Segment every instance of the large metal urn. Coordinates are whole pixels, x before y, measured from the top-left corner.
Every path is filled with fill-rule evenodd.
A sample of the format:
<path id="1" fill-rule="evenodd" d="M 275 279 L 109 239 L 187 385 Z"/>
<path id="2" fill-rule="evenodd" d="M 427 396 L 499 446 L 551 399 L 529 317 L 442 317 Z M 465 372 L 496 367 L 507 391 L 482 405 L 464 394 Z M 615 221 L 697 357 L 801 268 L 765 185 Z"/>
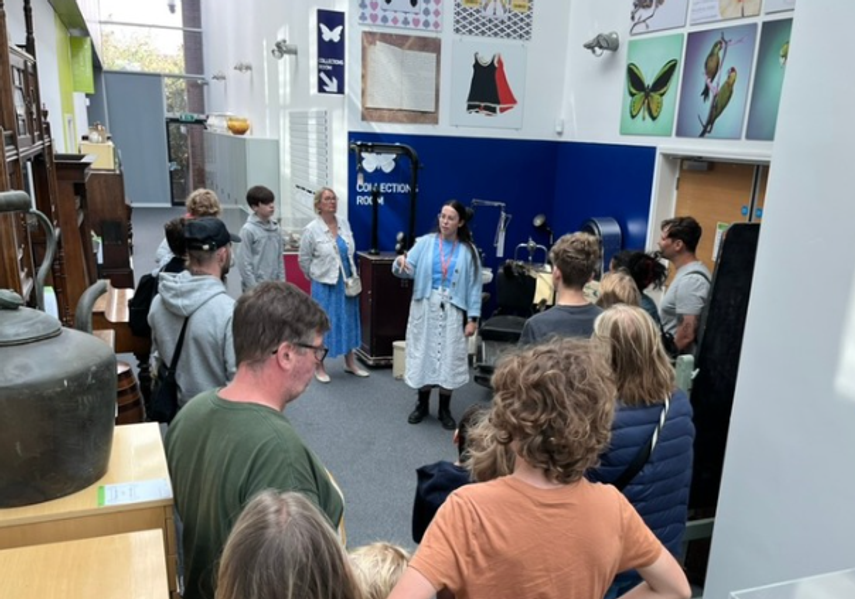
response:
<path id="1" fill-rule="evenodd" d="M 62 327 L 57 319 L 39 310 L 24 307 L 20 295 L 3 289 L 0 293 L 0 508 L 14 507 L 47 501 L 73 493 L 94 483 L 106 473 L 111 450 L 116 406 L 116 359 L 110 348 L 92 335 Z M 45 259 L 49 265 L 54 250 L 49 223 L 43 216 L 30 208 L 29 198 L 21 192 L 0 192 L 0 212 L 23 210 L 36 215 L 49 231 L 49 246 Z M 44 272 L 40 272 L 37 284 L 38 303 L 42 302 L 41 288 Z"/>

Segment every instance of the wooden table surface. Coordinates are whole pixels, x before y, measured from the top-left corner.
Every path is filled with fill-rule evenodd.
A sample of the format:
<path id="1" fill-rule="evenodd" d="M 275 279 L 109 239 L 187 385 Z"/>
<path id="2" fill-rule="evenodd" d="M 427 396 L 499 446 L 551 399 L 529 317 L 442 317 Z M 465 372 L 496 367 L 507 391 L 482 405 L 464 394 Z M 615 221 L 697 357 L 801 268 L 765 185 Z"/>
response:
<path id="1" fill-rule="evenodd" d="M 148 530 L 103 537 L 0 550 L 0 597 L 23 599 L 165 599 L 169 596 L 162 535 L 161 530 Z"/>
<path id="2" fill-rule="evenodd" d="M 107 474 L 94 484 L 76 493 L 54 500 L 23 507 L 0 509 L 0 538 L 4 527 L 97 514 L 126 511 L 148 506 L 171 507 L 173 498 L 160 499 L 130 504 L 98 507 L 98 487 L 103 485 L 161 479 L 170 480 L 158 423 L 145 423 L 116 426 Z"/>

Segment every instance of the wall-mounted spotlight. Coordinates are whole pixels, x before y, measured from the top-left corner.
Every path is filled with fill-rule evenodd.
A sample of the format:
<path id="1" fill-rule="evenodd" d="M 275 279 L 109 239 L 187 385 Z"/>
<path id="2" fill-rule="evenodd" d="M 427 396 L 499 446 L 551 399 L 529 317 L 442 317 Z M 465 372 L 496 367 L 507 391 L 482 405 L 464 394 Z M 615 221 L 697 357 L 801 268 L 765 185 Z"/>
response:
<path id="1" fill-rule="evenodd" d="M 286 55 L 297 55 L 298 51 L 296 44 L 288 44 L 286 39 L 280 39 L 275 42 L 274 46 L 271 50 L 271 53 L 276 59 L 281 60 Z"/>
<path id="2" fill-rule="evenodd" d="M 245 62 L 239 62 L 232 68 L 239 72 L 244 73 L 252 71 L 252 64 Z"/>
<path id="3" fill-rule="evenodd" d="M 591 40 L 583 44 L 584 48 L 589 50 L 597 57 L 601 56 L 605 51 L 614 52 L 619 48 L 620 42 L 618 33 L 614 31 L 611 32 L 599 34 Z"/>
<path id="4" fill-rule="evenodd" d="M 176 10 L 176 0 L 167 0 L 167 6 L 171 14 L 175 14 Z"/>
<path id="5" fill-rule="evenodd" d="M 226 75 L 221 71 L 219 71 L 211 75 L 211 80 L 216 81 L 223 81 L 226 79 Z"/>

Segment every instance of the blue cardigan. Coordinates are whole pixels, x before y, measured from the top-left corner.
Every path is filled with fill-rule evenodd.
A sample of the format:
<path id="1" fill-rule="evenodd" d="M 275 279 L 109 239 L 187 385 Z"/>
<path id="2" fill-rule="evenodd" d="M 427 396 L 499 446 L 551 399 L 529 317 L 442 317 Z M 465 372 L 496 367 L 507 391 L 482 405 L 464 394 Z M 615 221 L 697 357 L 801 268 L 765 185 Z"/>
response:
<path id="1" fill-rule="evenodd" d="M 675 557 L 679 557 L 686 524 L 690 484 L 692 478 L 694 427 L 692 406 L 685 393 L 678 389 L 672 394 L 670 408 L 658 442 L 645 466 L 623 490 L 624 494 L 656 536 Z M 612 428 L 612 436 L 609 448 L 601 457 L 600 466 L 588 472 L 586 477 L 595 482 L 610 483 L 617 479 L 631 462 L 643 444 L 648 443 L 662 410 L 663 404 L 632 408 L 624 406 L 619 402 Z"/>
<path id="2" fill-rule="evenodd" d="M 481 314 L 482 290 L 482 281 L 480 261 L 474 258 L 468 247 L 461 245 L 451 278 L 450 293 L 450 303 L 467 313 L 468 318 L 479 318 Z M 410 278 L 414 280 L 413 301 L 423 300 L 430 296 L 432 288 L 432 269 L 433 249 L 437 242 L 438 234 L 432 233 L 418 238 L 414 246 L 407 254 L 407 263 L 412 272 L 406 272 L 398 268 L 397 258 L 392 265 L 393 274 L 401 278 Z"/>

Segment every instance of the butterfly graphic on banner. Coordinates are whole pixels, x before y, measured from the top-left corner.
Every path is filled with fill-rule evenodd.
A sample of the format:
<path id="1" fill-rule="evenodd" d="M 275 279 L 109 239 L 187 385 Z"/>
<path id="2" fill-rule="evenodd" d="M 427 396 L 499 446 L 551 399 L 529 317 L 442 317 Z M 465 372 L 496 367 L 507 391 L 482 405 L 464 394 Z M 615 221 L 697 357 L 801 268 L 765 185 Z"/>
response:
<path id="1" fill-rule="evenodd" d="M 668 92 L 671 82 L 676 71 L 678 62 L 675 58 L 665 63 L 649 86 L 646 84 L 644 76 L 639 67 L 635 63 L 630 63 L 627 68 L 627 90 L 631 98 L 629 109 L 630 115 L 634 120 L 641 112 L 643 121 L 648 115 L 654 121 L 660 116 L 664 102 L 663 97 Z"/>
<path id="2" fill-rule="evenodd" d="M 331 30 L 323 23 L 319 23 L 319 27 L 321 31 L 322 40 L 325 42 L 331 42 L 336 43 L 340 42 L 343 29 L 343 25 L 339 25 Z"/>
<path id="3" fill-rule="evenodd" d="M 366 152 L 362 154 L 362 166 L 367 173 L 372 173 L 379 168 L 383 173 L 390 173 L 395 167 L 395 163 L 396 155 L 388 153 L 374 153 Z"/>

